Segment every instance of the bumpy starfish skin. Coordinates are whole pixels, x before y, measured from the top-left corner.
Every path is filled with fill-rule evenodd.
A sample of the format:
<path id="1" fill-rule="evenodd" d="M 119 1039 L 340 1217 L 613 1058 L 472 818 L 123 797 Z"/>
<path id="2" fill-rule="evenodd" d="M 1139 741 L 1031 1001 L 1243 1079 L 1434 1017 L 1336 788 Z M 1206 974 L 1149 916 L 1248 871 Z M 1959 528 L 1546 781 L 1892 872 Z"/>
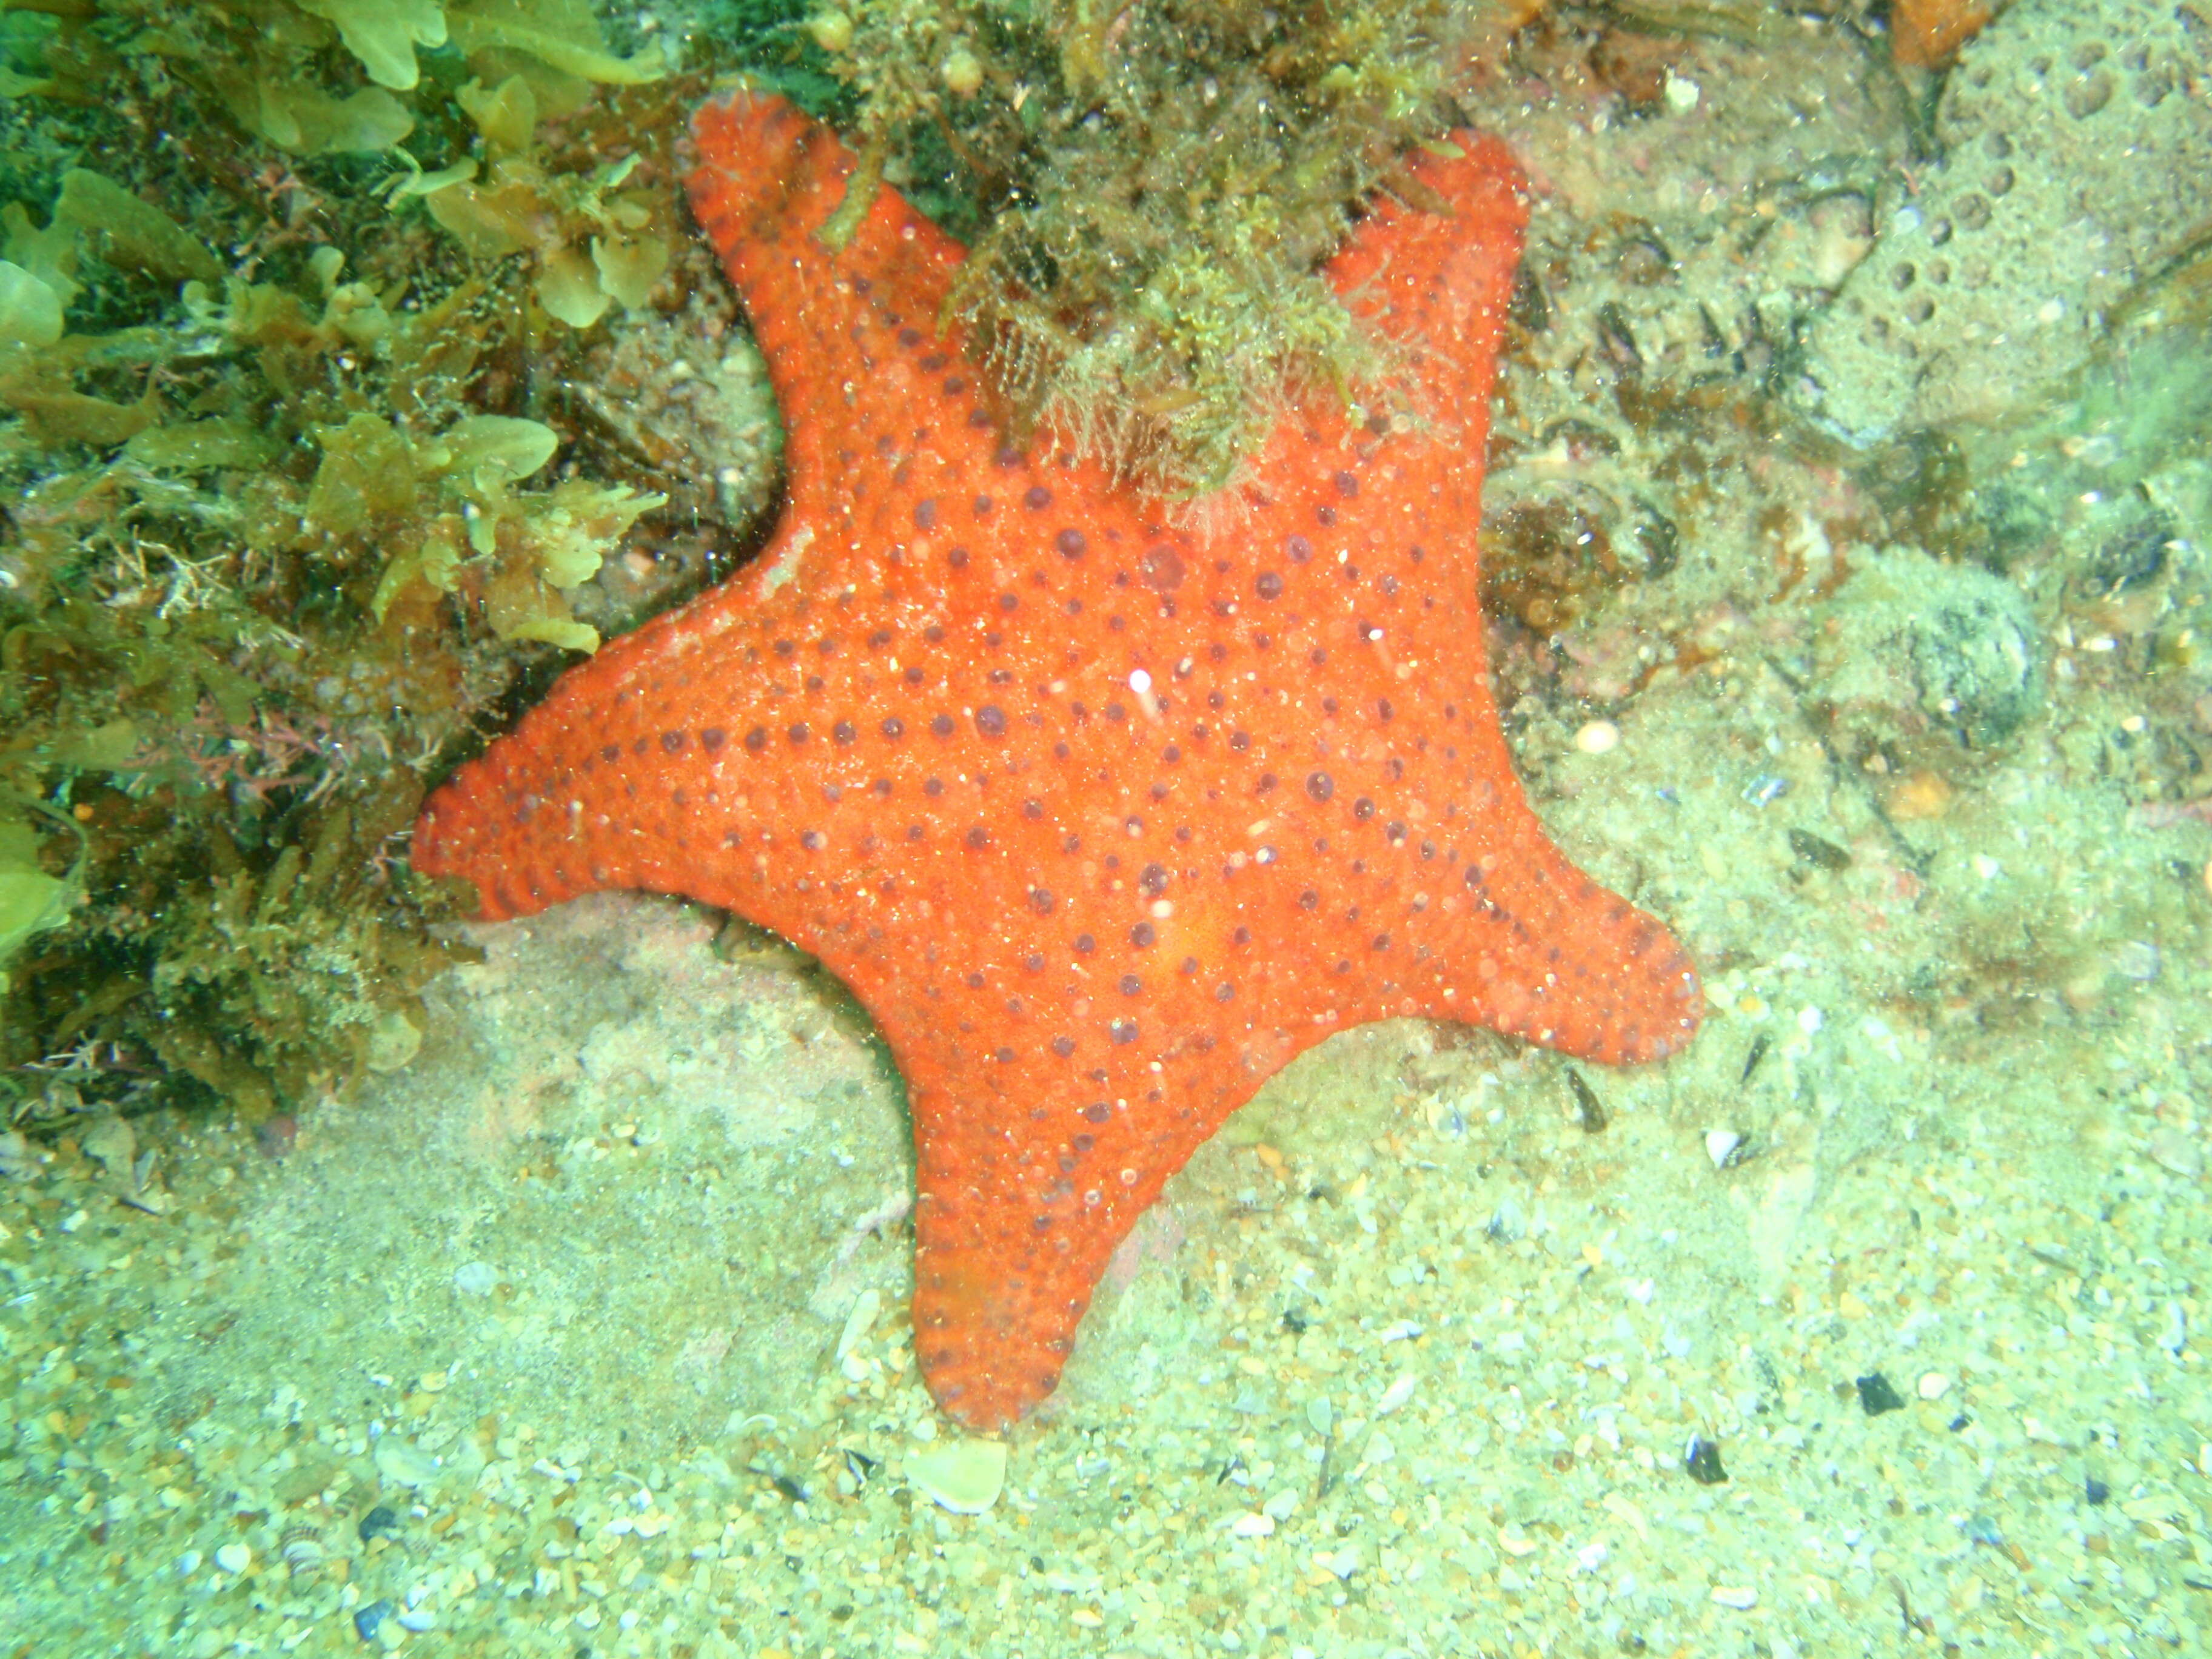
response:
<path id="1" fill-rule="evenodd" d="M 939 310 L 962 250 L 887 191 L 842 253 L 813 236 L 840 204 L 852 160 L 835 138 L 779 101 L 741 92 L 699 112 L 694 206 L 743 295 L 787 422 L 788 508 L 771 545 L 739 576 L 602 650 L 430 801 L 417 828 L 415 867 L 472 880 L 489 918 L 528 913 L 598 888 L 654 889 L 729 908 L 817 954 L 877 1019 L 908 1085 L 917 1154 L 915 1343 L 925 1379 L 949 1413 L 978 1427 L 1009 1423 L 1054 1389 L 1102 1267 L 1165 1181 L 1271 1073 L 1335 1030 L 1395 1015 L 1478 1023 L 1592 1060 L 1644 1061 L 1680 1048 L 1701 1018 L 1698 980 L 1667 931 L 1568 864 L 1523 804 L 1486 683 L 1474 541 L 1494 351 L 1524 218 L 1515 166 L 1498 143 L 1461 134 L 1459 155 L 1412 163 L 1449 216 L 1381 201 L 1328 270 L 1335 288 L 1409 359 L 1403 408 L 1354 424 L 1330 408 L 1283 421 L 1221 533 L 1185 534 L 1093 465 L 1008 448 Z"/>

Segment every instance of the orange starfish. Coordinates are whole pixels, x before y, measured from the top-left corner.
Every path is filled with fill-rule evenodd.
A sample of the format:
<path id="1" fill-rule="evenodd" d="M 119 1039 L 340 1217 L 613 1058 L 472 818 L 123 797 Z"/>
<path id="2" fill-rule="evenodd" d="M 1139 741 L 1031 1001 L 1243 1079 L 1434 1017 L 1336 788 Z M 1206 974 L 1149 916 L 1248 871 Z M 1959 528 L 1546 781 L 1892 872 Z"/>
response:
<path id="1" fill-rule="evenodd" d="M 741 92 L 699 112 L 693 204 L 744 299 L 787 422 L 788 507 L 771 545 L 739 576 L 602 650 L 429 801 L 415 836 L 415 867 L 474 882 L 486 917 L 514 916 L 606 887 L 659 890 L 732 910 L 815 952 L 873 1014 L 907 1082 L 917 1152 L 915 1336 L 921 1371 L 942 1407 L 973 1426 L 1004 1425 L 1053 1390 L 1105 1261 L 1164 1182 L 1270 1074 L 1333 1031 L 1394 1015 L 1480 1023 L 1593 1060 L 1637 1062 L 1680 1048 L 1701 1017 L 1697 977 L 1663 927 L 1582 875 L 1550 842 L 1522 800 L 1486 684 L 1474 535 L 1494 353 L 1525 216 L 1516 167 L 1500 144 L 1469 135 L 1411 165 L 1449 216 L 1379 202 L 1328 272 L 1356 312 L 1411 360 L 1406 406 L 1357 420 L 1321 407 L 1282 422 L 1241 490 L 1237 528 L 1208 538 L 1175 528 L 1093 465 L 1012 450 L 981 401 L 962 337 L 934 331 L 961 249 L 888 191 L 841 253 L 814 234 L 838 206 L 853 161 L 833 137 L 780 101 Z"/>

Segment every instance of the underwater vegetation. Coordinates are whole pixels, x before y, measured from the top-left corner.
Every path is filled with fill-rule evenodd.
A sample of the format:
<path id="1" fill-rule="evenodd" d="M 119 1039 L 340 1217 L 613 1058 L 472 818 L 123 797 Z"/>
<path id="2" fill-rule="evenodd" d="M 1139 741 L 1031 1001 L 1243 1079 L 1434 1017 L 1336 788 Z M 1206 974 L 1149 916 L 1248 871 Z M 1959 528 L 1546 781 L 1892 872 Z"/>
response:
<path id="1" fill-rule="evenodd" d="M 1364 194 L 1392 185 L 1404 147 L 1444 130 L 1449 14 L 1440 0 L 1300 0 L 1266 6 L 1221 0 L 830 0 L 808 22 L 810 39 L 858 100 L 850 133 L 861 167 L 848 210 L 856 223 L 878 181 L 895 184 L 971 247 L 951 301 L 1020 434 L 1042 433 L 1107 460 L 1157 494 L 1193 496 L 1228 484 L 1285 404 L 1318 392 L 1354 401 L 1389 370 L 1316 273 Z"/>
<path id="2" fill-rule="evenodd" d="M 665 497 L 584 466 L 537 390 L 611 308 L 643 309 L 682 236 L 667 166 L 593 142 L 588 123 L 599 88 L 647 87 L 666 73 L 658 54 L 617 57 L 581 0 L 258 0 L 227 6 L 112 0 L 47 0 L 0 14 L 0 115 L 9 132 L 0 187 L 0 1109 L 19 1117 L 214 1096 L 259 1121 L 409 1057 L 422 1036 L 418 990 L 456 951 L 428 929 L 445 908 L 406 880 L 399 842 L 440 760 L 524 676 L 599 641 L 571 604 L 630 526 Z M 444 162 L 427 172 L 402 141 Z"/>
<path id="3" fill-rule="evenodd" d="M 1448 121 L 1442 0 L 1287 4 L 892 0 L 704 0 L 683 53 L 651 27 L 614 41 L 586 0 L 0 0 L 0 1115 L 52 1127 L 74 1113 L 217 1102 L 265 1122 L 408 1060 L 423 1037 L 422 987 L 457 955 L 453 897 L 409 873 L 404 840 L 425 788 L 568 659 L 674 595 L 639 571 L 686 565 L 671 549 L 740 544 L 757 502 L 720 500 L 721 454 L 637 415 L 686 373 L 678 335 L 718 338 L 733 315 L 682 218 L 674 147 L 713 72 L 743 68 L 842 121 L 866 160 L 853 214 L 878 180 L 902 187 L 975 248 L 957 298 L 1016 431 L 1101 453 L 1164 495 L 1190 495 L 1228 480 L 1287 398 L 1355 398 L 1389 371 L 1314 274 L 1371 189 L 1392 187 L 1398 155 Z"/>

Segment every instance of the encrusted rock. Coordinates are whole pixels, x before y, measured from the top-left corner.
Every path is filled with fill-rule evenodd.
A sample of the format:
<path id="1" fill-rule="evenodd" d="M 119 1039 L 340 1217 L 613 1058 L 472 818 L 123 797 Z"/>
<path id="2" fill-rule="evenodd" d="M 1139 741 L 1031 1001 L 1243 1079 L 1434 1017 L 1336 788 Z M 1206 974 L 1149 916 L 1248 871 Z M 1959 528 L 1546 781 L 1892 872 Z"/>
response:
<path id="1" fill-rule="evenodd" d="M 2103 330 L 2106 312 L 2212 212 L 2212 106 L 2200 91 L 2212 69 L 2212 15 L 2165 0 L 2020 0 L 1966 50 L 1947 83 L 1936 119 L 1942 164 L 1907 181 L 1880 222 L 1878 243 L 1808 331 L 1798 393 L 1819 417 L 1856 441 L 1874 441 L 1902 428 L 1988 419 L 2078 368 Z"/>

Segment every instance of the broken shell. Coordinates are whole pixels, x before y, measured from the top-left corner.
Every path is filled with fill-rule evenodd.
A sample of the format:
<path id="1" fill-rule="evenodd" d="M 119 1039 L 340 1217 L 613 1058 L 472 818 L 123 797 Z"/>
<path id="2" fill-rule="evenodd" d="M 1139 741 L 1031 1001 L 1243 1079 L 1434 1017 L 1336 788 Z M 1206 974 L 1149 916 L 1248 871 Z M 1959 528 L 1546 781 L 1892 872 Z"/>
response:
<path id="1" fill-rule="evenodd" d="M 982 1514 L 993 1507 L 1004 1486 L 1008 1450 L 1002 1441 L 963 1440 L 916 1452 L 906 1459 L 905 1473 L 910 1484 L 948 1511 L 966 1515 Z"/>
<path id="2" fill-rule="evenodd" d="M 312 1526 L 301 1525 L 286 1529 L 281 1540 L 280 1555 L 294 1580 L 313 1577 L 323 1565 L 325 1557 L 319 1531 Z"/>

